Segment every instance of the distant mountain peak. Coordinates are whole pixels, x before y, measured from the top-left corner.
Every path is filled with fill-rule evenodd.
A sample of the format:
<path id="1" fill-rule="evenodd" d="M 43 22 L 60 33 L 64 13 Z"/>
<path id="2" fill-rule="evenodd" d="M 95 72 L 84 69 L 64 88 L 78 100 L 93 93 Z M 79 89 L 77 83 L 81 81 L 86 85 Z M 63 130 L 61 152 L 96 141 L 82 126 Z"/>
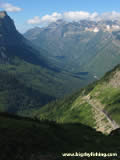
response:
<path id="1" fill-rule="evenodd" d="M 2 36 L 0 37 L 0 41 L 1 45 L 6 45 L 10 44 L 8 45 L 13 44 L 13 45 L 19 40 L 17 39 L 21 39 L 21 37 L 19 33 L 17 31 L 13 20 L 9 16 L 6 11 L 1 11 L 0 14 L 0 33 Z"/>
<path id="2" fill-rule="evenodd" d="M 61 19 L 60 19 L 55 22 L 50 23 L 47 27 L 48 28 L 57 28 L 58 26 L 67 24 L 68 22 Z M 45 28 L 46 28 L 46 27 L 45 26 Z"/>
<path id="3" fill-rule="evenodd" d="M 6 11 L 0 11 L 0 18 L 4 18 L 4 17 L 8 16 Z"/>
<path id="4" fill-rule="evenodd" d="M 14 22 L 11 18 L 7 13 L 6 11 L 0 11 L 0 19 L 1 27 L 4 27 L 2 28 L 9 30 L 7 31 L 11 30 L 11 28 L 15 30 L 16 30 L 16 28 L 14 24 Z"/>
<path id="5" fill-rule="evenodd" d="M 46 66 L 48 67 L 48 66 L 45 61 L 43 57 L 40 58 L 36 55 L 39 53 L 33 45 L 20 34 L 17 30 L 13 20 L 5 11 L 0 11 L 0 64 L 3 63 L 8 63 L 8 59 L 9 61 L 9 63 L 13 62 L 15 57 L 19 57 L 18 58 L 30 63 L 34 64 L 38 64 L 44 66 L 42 65 Z M 44 64 L 45 62 L 45 65 Z"/>

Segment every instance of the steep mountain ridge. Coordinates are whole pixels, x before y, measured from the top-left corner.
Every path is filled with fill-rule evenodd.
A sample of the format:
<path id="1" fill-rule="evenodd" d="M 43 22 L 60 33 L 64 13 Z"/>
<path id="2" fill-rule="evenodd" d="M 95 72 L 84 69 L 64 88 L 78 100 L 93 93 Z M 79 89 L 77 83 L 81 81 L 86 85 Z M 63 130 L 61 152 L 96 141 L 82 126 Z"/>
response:
<path id="1" fill-rule="evenodd" d="M 12 63 L 14 62 L 14 58 L 17 57 L 23 60 L 33 64 L 38 64 L 42 66 L 42 65 L 47 67 L 47 62 L 45 62 L 45 60 L 41 54 L 40 56 L 40 50 L 39 52 L 30 44 L 28 40 L 27 40 L 17 31 L 13 21 L 7 14 L 5 11 L 1 11 L 0 14 L 1 15 L 0 18 L 0 54 L 1 60 L 4 60 L 6 62 Z"/>
<path id="2" fill-rule="evenodd" d="M 97 128 L 95 129 L 104 133 L 110 133 L 111 131 L 120 127 L 120 99 L 119 101 L 120 95 L 120 82 L 119 84 L 120 76 L 120 65 L 116 67 L 111 71 L 106 74 L 101 80 L 97 81 L 78 92 L 60 101 L 53 102 L 34 112 L 33 111 L 33 116 L 37 116 L 37 118 L 44 119 L 55 120 L 58 122 L 63 123 L 67 123 L 69 122 L 74 123 L 76 122 L 85 124 L 95 128 Z"/>

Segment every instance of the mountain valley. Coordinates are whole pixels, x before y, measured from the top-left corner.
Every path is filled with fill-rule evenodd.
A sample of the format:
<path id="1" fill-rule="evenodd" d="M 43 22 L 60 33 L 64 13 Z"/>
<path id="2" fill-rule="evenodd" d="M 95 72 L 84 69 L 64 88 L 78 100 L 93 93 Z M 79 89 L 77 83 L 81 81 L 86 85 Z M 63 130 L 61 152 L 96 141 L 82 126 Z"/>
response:
<path id="1" fill-rule="evenodd" d="M 85 20 L 78 22 L 68 22 L 60 20 L 50 24 L 46 27 L 41 28 L 37 27 L 28 31 L 23 35 L 18 32 L 12 20 L 5 11 L 0 11 L 0 160 L 72 160 L 81 159 L 81 157 L 75 155 L 79 153 L 104 153 L 103 157 L 92 157 L 92 160 L 120 160 L 120 146 L 119 142 L 120 138 L 120 21 L 99 21 L 97 22 Z M 114 152 L 114 156 L 110 157 L 106 157 L 105 154 L 109 154 Z M 90 155 L 82 158 L 84 160 L 90 160 Z M 64 156 L 64 153 L 72 154 L 72 156 Z"/>
<path id="2" fill-rule="evenodd" d="M 80 88 L 85 85 L 94 80 L 93 76 L 89 73 L 85 75 L 81 73 L 80 75 L 75 74 L 64 70 L 59 68 L 58 66 L 54 66 L 45 55 L 46 51 L 43 49 L 39 49 L 39 50 L 29 41 L 22 36 L 16 29 L 13 20 L 8 16 L 6 12 L 2 11 L 0 13 L 0 66 L 0 70 L 3 71 L 8 72 L 15 75 L 23 83 L 29 87 L 36 89 L 42 93 L 46 95 L 54 97 L 54 99 L 62 97 L 66 94 L 70 94 L 71 92 L 77 90 L 75 89 Z"/>

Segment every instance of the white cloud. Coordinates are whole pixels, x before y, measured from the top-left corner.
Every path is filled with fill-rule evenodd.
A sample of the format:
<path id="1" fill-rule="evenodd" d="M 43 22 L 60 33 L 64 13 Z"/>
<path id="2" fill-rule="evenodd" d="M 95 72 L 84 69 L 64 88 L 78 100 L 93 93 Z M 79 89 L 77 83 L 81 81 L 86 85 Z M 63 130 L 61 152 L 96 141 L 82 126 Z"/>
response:
<path id="1" fill-rule="evenodd" d="M 97 18 L 95 17 L 99 15 L 95 12 L 91 14 L 88 12 L 78 11 L 76 12 L 65 12 L 63 15 L 63 19 L 70 21 L 77 21 L 85 19 L 91 19 L 91 20 L 95 18 Z"/>
<path id="2" fill-rule="evenodd" d="M 1 8 L 8 12 L 18 12 L 22 10 L 22 9 L 16 6 L 11 5 L 13 4 L 7 3 L 0 3 L 0 8 Z"/>
<path id="3" fill-rule="evenodd" d="M 48 15 L 48 14 L 42 17 L 39 17 L 37 16 L 32 19 L 28 20 L 28 24 L 38 24 L 43 25 L 47 24 L 46 25 L 52 22 L 56 22 L 56 21 L 61 19 L 67 21 L 73 21 L 88 20 L 98 21 L 101 20 L 120 20 L 120 13 L 118 12 L 112 11 L 114 12 L 108 12 L 100 14 L 99 14 L 96 12 L 91 13 L 82 11 L 72 11 L 68 12 L 60 13 L 55 12 L 50 15 Z"/>
<path id="4" fill-rule="evenodd" d="M 50 15 L 46 15 L 41 18 L 37 16 L 36 16 L 32 19 L 28 20 L 28 24 L 47 24 L 53 22 L 55 22 L 63 17 L 62 16 L 60 13 L 54 12 L 54 13 Z"/>
<path id="5" fill-rule="evenodd" d="M 32 19 L 30 19 L 26 22 L 28 22 L 28 24 L 38 24 L 42 21 L 41 20 L 38 16 L 36 16 Z"/>
<path id="6" fill-rule="evenodd" d="M 45 22 L 49 23 L 57 21 L 57 20 L 62 18 L 60 13 L 55 12 L 51 15 L 46 15 L 41 18 L 41 21 L 47 23 Z"/>
<path id="7" fill-rule="evenodd" d="M 70 11 L 72 12 L 67 12 L 60 14 L 62 13 L 59 13 L 55 12 L 50 15 L 48 15 L 48 14 L 40 18 L 41 17 L 36 16 L 32 19 L 28 20 L 28 24 L 48 24 L 52 22 L 56 22 L 57 20 L 62 19 L 68 21 L 78 21 L 84 19 L 91 19 L 91 20 L 95 18 L 95 17 L 99 15 L 96 13 L 97 12 L 91 14 L 87 12 L 80 11 L 76 12 L 74 12 Z"/>
<path id="8" fill-rule="evenodd" d="M 114 12 L 108 12 L 104 13 L 101 15 L 101 19 L 106 20 L 120 20 L 120 13 L 118 12 L 112 11 Z"/>

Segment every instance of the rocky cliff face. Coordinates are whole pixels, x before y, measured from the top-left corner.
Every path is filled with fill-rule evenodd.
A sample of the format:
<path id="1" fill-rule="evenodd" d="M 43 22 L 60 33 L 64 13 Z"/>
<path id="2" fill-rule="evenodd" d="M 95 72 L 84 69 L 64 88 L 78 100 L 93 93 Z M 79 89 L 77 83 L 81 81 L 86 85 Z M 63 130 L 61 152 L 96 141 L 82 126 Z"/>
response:
<path id="1" fill-rule="evenodd" d="M 1 13 L 0 11 L 0 43 L 1 47 L 3 45 L 7 46 L 5 45 L 14 45 L 18 44 L 20 45 L 19 39 L 20 40 L 24 39 L 23 38 L 17 31 L 15 25 L 14 26 L 14 21 L 8 16 L 6 12 L 2 11 Z"/>
<path id="2" fill-rule="evenodd" d="M 5 11 L 1 11 L 0 14 L 0 63 L 7 63 L 12 61 L 13 62 L 15 57 L 17 57 L 25 61 L 35 64 L 43 65 L 44 63 L 43 57 L 39 57 L 37 56 L 38 52 L 35 48 L 35 47 L 31 45 L 31 43 L 27 40 L 17 31 L 13 20 L 9 17 Z"/>

